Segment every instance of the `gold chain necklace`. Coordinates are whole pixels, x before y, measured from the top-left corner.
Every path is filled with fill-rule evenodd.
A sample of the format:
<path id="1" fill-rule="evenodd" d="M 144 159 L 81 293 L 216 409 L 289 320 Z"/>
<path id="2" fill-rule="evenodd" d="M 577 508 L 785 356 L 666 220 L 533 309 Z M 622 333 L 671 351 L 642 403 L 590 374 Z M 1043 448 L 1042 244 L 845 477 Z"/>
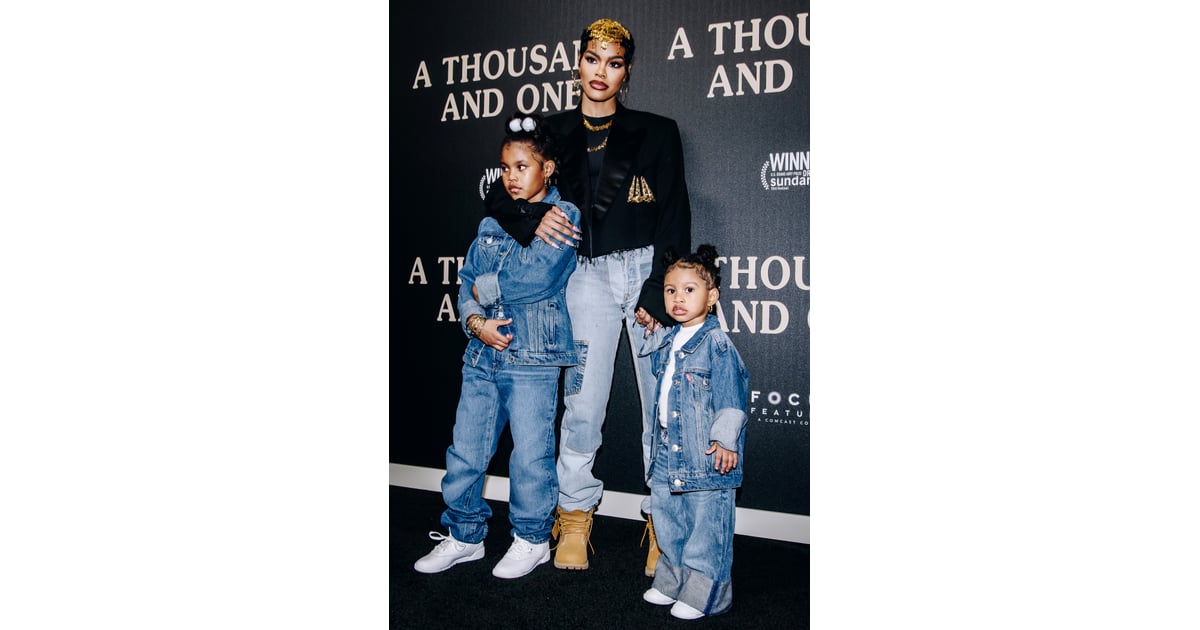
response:
<path id="1" fill-rule="evenodd" d="M 599 125 L 594 125 L 589 122 L 586 117 L 582 117 L 583 123 L 586 129 L 593 132 L 600 132 L 608 129 L 613 125 L 614 119 L 611 119 L 606 123 Z M 587 152 L 594 153 L 602 150 L 607 146 L 608 134 L 598 146 L 592 147 L 587 147 Z"/>
<path id="2" fill-rule="evenodd" d="M 605 130 L 611 127 L 614 121 L 611 119 L 606 123 L 597 126 L 590 124 L 586 117 L 583 118 L 583 123 L 586 129 L 590 131 L 596 132 Z"/>

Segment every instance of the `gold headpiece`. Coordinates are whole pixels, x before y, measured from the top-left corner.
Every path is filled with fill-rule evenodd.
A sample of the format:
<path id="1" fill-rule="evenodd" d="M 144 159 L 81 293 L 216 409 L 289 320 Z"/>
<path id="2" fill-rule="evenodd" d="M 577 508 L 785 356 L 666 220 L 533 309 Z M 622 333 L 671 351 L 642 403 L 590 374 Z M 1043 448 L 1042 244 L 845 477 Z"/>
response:
<path id="1" fill-rule="evenodd" d="M 621 44 L 624 41 L 632 40 L 632 36 L 626 28 L 619 23 L 612 19 L 604 18 L 594 22 L 587 28 L 587 32 L 590 38 L 601 42 L 601 47 L 607 50 L 607 43 L 613 43 Z"/>

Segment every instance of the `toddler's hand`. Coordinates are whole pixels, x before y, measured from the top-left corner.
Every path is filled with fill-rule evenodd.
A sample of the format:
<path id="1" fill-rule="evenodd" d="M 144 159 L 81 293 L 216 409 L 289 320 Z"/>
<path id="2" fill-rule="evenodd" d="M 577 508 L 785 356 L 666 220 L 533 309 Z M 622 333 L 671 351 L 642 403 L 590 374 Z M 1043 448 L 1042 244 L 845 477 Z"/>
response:
<path id="1" fill-rule="evenodd" d="M 647 328 L 643 336 L 648 336 L 662 325 L 654 318 L 642 307 L 638 307 L 635 313 L 635 322 Z"/>
<path id="2" fill-rule="evenodd" d="M 714 470 L 719 470 L 723 474 L 736 467 L 738 462 L 738 455 L 736 451 L 728 450 L 720 446 L 718 442 L 713 441 L 710 447 L 705 453 L 707 456 L 716 452 L 714 459 Z"/>

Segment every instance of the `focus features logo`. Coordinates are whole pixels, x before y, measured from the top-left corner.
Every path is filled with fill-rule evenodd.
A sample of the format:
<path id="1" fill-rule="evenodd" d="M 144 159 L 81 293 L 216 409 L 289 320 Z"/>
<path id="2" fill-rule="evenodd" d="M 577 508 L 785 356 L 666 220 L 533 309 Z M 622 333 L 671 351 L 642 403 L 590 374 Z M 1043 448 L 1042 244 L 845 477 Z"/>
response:
<path id="1" fill-rule="evenodd" d="M 810 151 L 771 153 L 767 161 L 763 163 L 760 172 L 760 179 L 764 190 L 773 191 L 789 190 L 794 187 L 808 186 L 810 174 Z"/>
<path id="2" fill-rule="evenodd" d="M 759 423 L 768 424 L 808 426 L 809 422 L 802 405 L 804 398 L 799 392 L 786 392 L 751 390 L 749 398 L 749 417 Z"/>

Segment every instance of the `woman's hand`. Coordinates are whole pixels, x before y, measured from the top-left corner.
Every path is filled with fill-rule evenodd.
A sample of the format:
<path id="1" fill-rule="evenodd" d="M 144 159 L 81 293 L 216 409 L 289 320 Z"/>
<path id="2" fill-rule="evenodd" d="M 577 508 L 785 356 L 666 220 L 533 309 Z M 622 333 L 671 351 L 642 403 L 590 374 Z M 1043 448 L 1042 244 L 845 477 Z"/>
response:
<path id="1" fill-rule="evenodd" d="M 578 242 L 581 237 L 581 233 L 578 226 L 573 225 L 569 220 L 565 212 L 556 206 L 544 214 L 534 234 L 553 248 L 562 249 L 559 243 L 573 248 L 578 247 Z"/>

